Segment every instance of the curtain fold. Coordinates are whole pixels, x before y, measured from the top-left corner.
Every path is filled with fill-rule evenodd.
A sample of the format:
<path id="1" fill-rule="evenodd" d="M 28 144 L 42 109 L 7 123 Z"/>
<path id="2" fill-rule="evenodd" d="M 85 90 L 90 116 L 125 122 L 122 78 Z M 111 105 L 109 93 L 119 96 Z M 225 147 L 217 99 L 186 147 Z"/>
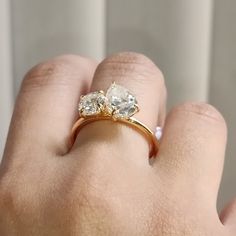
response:
<path id="1" fill-rule="evenodd" d="M 222 208 L 225 203 L 235 197 L 236 193 L 235 183 L 236 177 L 236 144 L 235 146 L 236 138 L 236 110 L 235 108 L 236 96 L 236 28 L 234 22 L 236 22 L 236 1 L 228 0 L 224 1 L 216 0 L 214 10 L 213 32 L 212 41 L 211 69 L 209 97 L 211 103 L 219 109 L 225 117 L 228 127 L 228 141 L 225 164 L 222 183 L 219 196 L 219 208 Z"/>
<path id="2" fill-rule="evenodd" d="M 10 21 L 10 6 L 8 0 L 0 0 L 0 29 L 1 33 L 0 42 L 0 80 L 1 84 L 0 89 L 0 156 L 1 158 L 5 142 L 6 136 L 10 120 L 12 110 L 13 98 L 13 90 L 12 75 L 11 70 L 12 72 L 11 53 L 11 40 L 10 36 L 11 32 Z"/>

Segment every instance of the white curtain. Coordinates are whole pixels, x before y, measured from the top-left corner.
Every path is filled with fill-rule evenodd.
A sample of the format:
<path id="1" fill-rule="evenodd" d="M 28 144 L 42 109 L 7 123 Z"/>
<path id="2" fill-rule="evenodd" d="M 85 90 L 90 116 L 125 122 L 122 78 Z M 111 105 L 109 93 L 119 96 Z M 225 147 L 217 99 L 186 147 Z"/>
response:
<path id="1" fill-rule="evenodd" d="M 223 114 L 228 122 L 229 132 L 229 141 L 223 181 L 219 199 L 219 207 L 236 194 L 236 189 L 234 185 L 236 178 L 236 145 L 234 145 L 236 138 L 236 112 L 235 107 L 236 91 L 236 28 L 234 24 L 236 20 L 236 1 L 230 0 L 180 0 L 176 1 L 168 0 L 95 0 L 66 0 L 30 0 L 11 0 L 0 0 L 0 28 L 1 32 L 0 43 L 0 78 L 1 82 L 0 91 L 0 140 L 1 144 L 0 151 L 2 151 L 12 109 L 13 101 L 23 76 L 30 67 L 42 60 L 64 53 L 75 53 L 100 59 L 106 55 L 117 51 L 130 50 L 144 53 L 155 61 L 165 74 L 169 96 L 168 107 L 186 100 L 208 101 L 217 107 Z"/>
<path id="2" fill-rule="evenodd" d="M 11 29 L 10 20 L 10 8 L 8 0 L 0 0 L 0 33 L 1 31 L 0 38 L 0 83 L 1 81 L 0 88 L 0 159 L 1 159 L 6 137 L 11 115 L 13 103 L 13 83 L 14 83 L 12 75 L 12 59 L 11 61 L 12 53 L 10 33 Z"/>

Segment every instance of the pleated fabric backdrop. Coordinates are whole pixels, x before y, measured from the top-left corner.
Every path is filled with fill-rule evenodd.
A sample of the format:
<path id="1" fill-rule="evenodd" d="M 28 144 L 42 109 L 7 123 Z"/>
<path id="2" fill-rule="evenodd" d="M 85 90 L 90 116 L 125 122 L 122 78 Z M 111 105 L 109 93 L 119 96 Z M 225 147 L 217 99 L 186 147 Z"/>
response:
<path id="1" fill-rule="evenodd" d="M 108 0 L 85 0 L 50 0 L 33 1 L 23 0 L 0 0 L 0 79 L 1 83 L 0 90 L 0 151 L 2 153 L 14 101 L 22 78 L 28 69 L 40 61 L 64 53 L 74 53 L 95 58 L 100 60 L 107 54 L 119 51 L 130 50 L 143 53 L 153 59 L 162 70 L 165 76 L 169 95 L 168 108 L 186 100 L 207 101 L 216 106 L 223 114 L 228 122 L 229 132 L 229 140 L 224 175 L 219 198 L 219 207 L 223 206 L 224 202 L 236 195 L 236 147 L 235 143 L 236 137 L 236 112 L 235 108 L 236 94 L 236 28 L 234 24 L 236 20 L 236 1 L 230 0 L 221 1 L 217 0 L 180 0 L 176 1 L 166 0 Z"/>

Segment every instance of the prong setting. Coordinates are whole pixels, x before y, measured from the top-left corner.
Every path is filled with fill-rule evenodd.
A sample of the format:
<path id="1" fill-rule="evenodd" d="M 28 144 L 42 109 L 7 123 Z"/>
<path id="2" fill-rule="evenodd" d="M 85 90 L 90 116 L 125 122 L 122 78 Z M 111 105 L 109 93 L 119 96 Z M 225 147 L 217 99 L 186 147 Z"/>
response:
<path id="1" fill-rule="evenodd" d="M 81 96 L 79 104 L 79 113 L 81 117 L 94 116 L 102 115 L 103 116 L 111 116 L 114 120 L 119 119 L 126 119 L 132 116 L 139 111 L 139 108 L 135 96 L 130 93 L 127 89 L 113 82 L 105 94 L 105 92 L 101 90 L 99 91 L 90 93 L 86 95 Z"/>

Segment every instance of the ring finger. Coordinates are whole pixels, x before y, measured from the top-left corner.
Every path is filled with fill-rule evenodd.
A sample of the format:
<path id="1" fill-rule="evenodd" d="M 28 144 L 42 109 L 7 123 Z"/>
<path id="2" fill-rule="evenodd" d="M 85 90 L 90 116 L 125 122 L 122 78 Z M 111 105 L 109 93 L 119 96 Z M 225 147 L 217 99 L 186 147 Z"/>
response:
<path id="1" fill-rule="evenodd" d="M 156 125 L 163 124 L 164 119 L 166 90 L 162 74 L 152 61 L 145 56 L 135 53 L 124 52 L 113 55 L 104 60 L 98 67 L 94 76 L 91 88 L 92 91 L 107 90 L 113 82 L 126 88 L 136 97 L 140 110 L 140 111 L 133 116 L 146 125 L 152 130 L 154 130 Z M 73 151 L 80 150 L 81 145 L 86 149 L 83 145 L 87 146 L 87 150 L 94 151 L 96 154 L 99 147 L 99 152 L 104 158 L 103 152 L 109 152 L 113 156 L 117 156 L 135 160 L 136 161 L 141 160 L 147 162 L 149 149 L 147 142 L 144 138 L 135 131 L 126 126 L 117 123 L 106 121 L 101 122 L 95 122 L 83 128 L 79 134 Z M 105 155 L 110 157 L 111 155 Z"/>

